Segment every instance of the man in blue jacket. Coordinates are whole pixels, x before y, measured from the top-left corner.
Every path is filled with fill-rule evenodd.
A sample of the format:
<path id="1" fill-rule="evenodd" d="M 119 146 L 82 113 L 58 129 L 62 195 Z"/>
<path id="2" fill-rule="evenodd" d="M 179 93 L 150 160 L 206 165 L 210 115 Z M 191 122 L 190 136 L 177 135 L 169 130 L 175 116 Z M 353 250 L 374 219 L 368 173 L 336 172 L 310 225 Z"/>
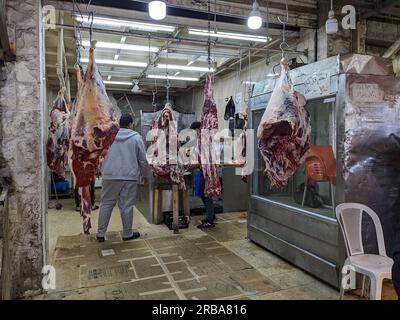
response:
<path id="1" fill-rule="evenodd" d="M 120 121 L 120 129 L 102 164 L 102 191 L 99 217 L 97 238 L 99 242 L 105 241 L 105 235 L 114 206 L 118 203 L 122 221 L 123 229 L 123 241 L 136 239 L 140 236 L 139 232 L 133 232 L 133 211 L 137 188 L 137 181 L 140 174 L 144 177 L 145 184 L 147 184 L 148 167 L 144 142 L 139 133 L 133 131 L 133 117 L 129 114 L 122 114 Z"/>

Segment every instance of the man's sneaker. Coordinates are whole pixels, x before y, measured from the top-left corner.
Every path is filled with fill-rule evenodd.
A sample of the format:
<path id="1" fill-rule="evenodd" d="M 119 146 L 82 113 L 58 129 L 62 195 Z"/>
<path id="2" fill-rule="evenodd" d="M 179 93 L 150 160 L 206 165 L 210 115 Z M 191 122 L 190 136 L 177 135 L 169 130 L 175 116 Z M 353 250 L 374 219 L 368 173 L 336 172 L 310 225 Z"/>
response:
<path id="1" fill-rule="evenodd" d="M 80 212 L 80 207 L 78 205 L 75 210 L 75 211 Z"/>
<path id="2" fill-rule="evenodd" d="M 123 238 L 123 241 L 127 241 L 136 239 L 140 237 L 140 233 L 138 232 L 133 232 L 133 235 L 132 236 L 127 238 Z"/>
<path id="3" fill-rule="evenodd" d="M 98 207 L 100 206 L 95 205 L 92 207 L 92 211 L 94 211 L 100 208 Z"/>
<path id="4" fill-rule="evenodd" d="M 206 219 L 202 219 L 201 222 L 203 224 L 209 221 Z M 212 222 L 214 224 L 217 219 L 216 217 L 215 217 Z"/>
<path id="5" fill-rule="evenodd" d="M 205 229 L 214 227 L 216 225 L 213 223 L 211 223 L 207 221 L 197 226 L 197 227 L 201 229 Z"/>
<path id="6" fill-rule="evenodd" d="M 96 236 L 96 238 L 98 241 L 99 242 L 104 242 L 105 241 L 105 237 L 102 237 Z"/>

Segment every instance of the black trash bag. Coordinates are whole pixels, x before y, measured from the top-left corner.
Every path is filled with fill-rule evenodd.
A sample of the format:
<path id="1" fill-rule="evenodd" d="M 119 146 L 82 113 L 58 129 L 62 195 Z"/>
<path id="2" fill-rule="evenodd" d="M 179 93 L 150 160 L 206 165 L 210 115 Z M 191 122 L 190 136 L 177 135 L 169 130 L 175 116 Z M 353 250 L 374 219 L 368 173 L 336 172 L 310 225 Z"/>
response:
<path id="1" fill-rule="evenodd" d="M 232 96 L 231 96 L 225 108 L 225 112 L 224 117 L 225 120 L 228 120 L 235 117 L 235 104 Z"/>
<path id="2" fill-rule="evenodd" d="M 304 204 L 304 206 L 305 206 L 313 208 L 317 208 L 322 207 L 323 201 L 321 197 L 316 190 L 316 186 L 312 184 L 307 186 L 307 190 L 306 197 Z M 295 202 L 301 205 L 302 203 L 303 196 L 304 192 L 304 182 L 297 187 L 294 197 Z"/>

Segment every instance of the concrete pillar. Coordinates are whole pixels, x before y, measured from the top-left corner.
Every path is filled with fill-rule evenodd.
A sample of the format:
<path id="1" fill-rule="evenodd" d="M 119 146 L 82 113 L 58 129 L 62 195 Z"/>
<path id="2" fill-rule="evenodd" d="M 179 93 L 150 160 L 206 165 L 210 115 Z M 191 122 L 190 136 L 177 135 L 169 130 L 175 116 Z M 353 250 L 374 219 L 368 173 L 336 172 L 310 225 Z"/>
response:
<path id="1" fill-rule="evenodd" d="M 46 134 L 42 84 L 43 78 L 43 72 L 42 61 L 44 60 L 41 39 L 41 0 L 6 0 L 6 8 L 7 24 L 11 45 L 15 49 L 16 61 L 7 63 L 0 70 L 0 174 L 1 182 L 9 185 L 10 191 L 8 216 L 6 220 L 8 231 L 3 240 L 7 249 L 4 256 L 8 259 L 9 270 L 3 270 L 7 275 L 8 280 L 6 291 L 14 298 L 35 293 L 41 291 L 41 271 L 46 257 L 44 229 L 44 219 L 46 211 L 45 166 L 44 142 Z"/>

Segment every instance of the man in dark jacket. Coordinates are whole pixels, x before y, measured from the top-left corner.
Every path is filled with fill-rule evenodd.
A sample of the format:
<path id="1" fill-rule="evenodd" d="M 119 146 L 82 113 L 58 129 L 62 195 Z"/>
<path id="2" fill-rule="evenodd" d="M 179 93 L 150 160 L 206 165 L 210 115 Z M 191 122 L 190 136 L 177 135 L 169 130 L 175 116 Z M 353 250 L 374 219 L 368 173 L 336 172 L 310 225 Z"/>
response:
<path id="1" fill-rule="evenodd" d="M 139 133 L 133 131 L 133 119 L 131 115 L 127 114 L 122 114 L 120 121 L 120 129 L 102 164 L 102 191 L 98 227 L 97 240 L 103 243 L 105 235 L 113 209 L 117 202 L 119 207 L 123 226 L 123 241 L 130 240 L 140 237 L 139 232 L 134 232 L 132 228 L 133 222 L 133 211 L 137 188 L 137 181 L 140 174 L 144 177 L 146 185 L 147 183 L 148 167 L 144 142 Z"/>

